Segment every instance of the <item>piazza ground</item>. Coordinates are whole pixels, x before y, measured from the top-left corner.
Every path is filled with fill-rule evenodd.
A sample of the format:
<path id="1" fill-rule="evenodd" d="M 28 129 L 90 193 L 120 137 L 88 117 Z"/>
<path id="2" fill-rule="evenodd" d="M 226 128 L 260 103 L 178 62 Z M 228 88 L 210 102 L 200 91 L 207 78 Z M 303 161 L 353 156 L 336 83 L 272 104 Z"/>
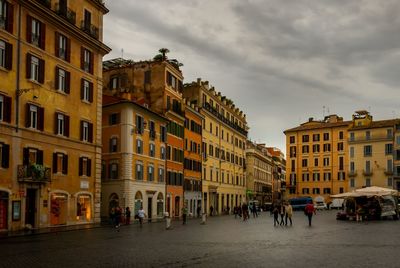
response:
<path id="1" fill-rule="evenodd" d="M 141 229 L 136 225 L 121 227 L 120 232 L 105 227 L 87 230 L 66 232 L 0 239 L 0 267 L 382 267 L 400 267 L 399 243 L 400 235 L 400 221 L 382 221 L 362 223 L 335 221 L 335 211 L 324 211 L 317 213 L 313 220 L 313 226 L 308 228 L 306 218 L 302 212 L 295 212 L 293 227 L 274 227 L 272 218 L 268 213 L 264 213 L 258 218 L 244 222 L 231 216 L 225 216 L 209 218 L 206 225 L 200 225 L 200 220 L 190 220 L 187 226 L 183 226 L 178 222 L 174 222 L 174 229 L 166 231 L 163 223 L 146 224 Z"/>

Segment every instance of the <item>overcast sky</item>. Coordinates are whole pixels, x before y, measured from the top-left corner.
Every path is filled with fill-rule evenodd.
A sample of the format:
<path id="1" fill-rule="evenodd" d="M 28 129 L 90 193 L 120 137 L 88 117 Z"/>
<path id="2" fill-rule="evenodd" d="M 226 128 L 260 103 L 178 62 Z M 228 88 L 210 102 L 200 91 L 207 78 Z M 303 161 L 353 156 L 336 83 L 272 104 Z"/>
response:
<path id="1" fill-rule="evenodd" d="M 297 126 L 311 117 L 322 119 L 323 113 L 338 114 L 348 121 L 355 110 L 366 109 L 377 119 L 388 119 L 400 116 L 399 102 L 400 94 L 398 87 L 400 80 L 400 1 L 327 0 L 273 0 L 263 1 L 241 0 L 153 0 L 149 1 L 135 0 L 107 0 L 106 4 L 110 11 L 104 18 L 104 42 L 114 50 L 105 59 L 121 57 L 121 49 L 124 49 L 124 58 L 136 61 L 150 59 L 157 54 L 159 48 L 166 47 L 171 51 L 168 56 L 183 63 L 184 83 L 192 82 L 199 77 L 210 82 L 221 93 L 234 101 L 237 106 L 246 113 L 250 129 L 249 139 L 280 148 L 285 152 L 285 138 L 283 130 Z"/>

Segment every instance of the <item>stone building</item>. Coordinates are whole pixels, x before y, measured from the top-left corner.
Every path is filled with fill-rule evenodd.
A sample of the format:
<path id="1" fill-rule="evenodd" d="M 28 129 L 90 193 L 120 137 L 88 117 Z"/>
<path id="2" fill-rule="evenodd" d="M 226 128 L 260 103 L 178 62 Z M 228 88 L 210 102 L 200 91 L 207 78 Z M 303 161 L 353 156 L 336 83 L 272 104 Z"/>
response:
<path id="1" fill-rule="evenodd" d="M 204 212 L 209 213 L 211 206 L 216 214 L 228 213 L 233 207 L 246 201 L 246 176 L 244 168 L 246 155 L 245 152 L 248 128 L 245 114 L 236 107 L 227 97 L 223 96 L 212 87 L 210 87 L 208 81 L 203 81 L 199 80 L 185 85 L 183 92 L 185 98 L 193 104 L 200 107 L 200 112 L 204 117 L 204 121 L 202 133 L 203 171 L 203 180 L 202 185 L 203 199 L 203 206 Z"/>
<path id="2" fill-rule="evenodd" d="M 103 99 L 103 118 L 102 122 L 103 128 L 102 189 L 102 215 L 107 216 L 112 207 L 119 206 L 123 208 L 130 207 L 132 215 L 136 215 L 139 209 L 143 207 L 149 219 L 158 219 L 164 217 L 164 203 L 166 186 L 165 182 L 166 158 L 166 127 L 168 120 L 164 117 L 133 101 L 105 95 Z"/>
<path id="3" fill-rule="evenodd" d="M 0 0 L 0 155 L 2 164 L 0 168 L 0 230 L 15 230 L 27 227 L 32 228 L 100 222 L 101 121 L 102 75 L 102 57 L 109 52 L 110 48 L 103 44 L 103 17 L 108 11 L 103 2 L 94 0 L 72 1 L 26 1 Z"/>

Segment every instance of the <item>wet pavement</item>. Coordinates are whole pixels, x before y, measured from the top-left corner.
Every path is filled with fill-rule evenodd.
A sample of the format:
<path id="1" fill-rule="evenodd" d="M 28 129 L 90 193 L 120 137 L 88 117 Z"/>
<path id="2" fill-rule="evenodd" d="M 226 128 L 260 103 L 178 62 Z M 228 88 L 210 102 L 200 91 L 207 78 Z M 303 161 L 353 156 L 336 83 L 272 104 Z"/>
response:
<path id="1" fill-rule="evenodd" d="M 163 223 L 146 224 L 140 229 L 138 225 L 122 226 L 119 232 L 111 228 L 101 228 L 0 239 L 0 267 L 204 267 L 400 267 L 400 221 L 381 221 L 357 223 L 353 222 L 335 221 L 335 211 L 318 212 L 313 219 L 313 227 L 308 227 L 307 219 L 302 212 L 295 212 L 293 227 L 274 227 L 272 217 L 266 212 L 259 217 L 245 222 L 232 216 L 210 217 L 206 225 L 200 225 L 200 219 L 189 220 L 188 225 L 182 226 L 180 222 L 173 222 L 174 229 L 166 231 Z"/>

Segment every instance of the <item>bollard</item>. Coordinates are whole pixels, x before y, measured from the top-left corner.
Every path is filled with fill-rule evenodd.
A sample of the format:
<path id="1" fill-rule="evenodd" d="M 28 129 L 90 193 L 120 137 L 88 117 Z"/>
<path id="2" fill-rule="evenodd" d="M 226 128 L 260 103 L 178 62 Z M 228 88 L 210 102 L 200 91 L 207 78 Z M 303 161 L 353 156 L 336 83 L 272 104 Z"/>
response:
<path id="1" fill-rule="evenodd" d="M 172 229 L 171 228 L 171 219 L 168 212 L 165 213 L 166 225 L 166 230 Z"/>
<path id="2" fill-rule="evenodd" d="M 207 224 L 206 223 L 207 214 L 205 213 L 202 214 L 202 219 L 201 224 L 203 225 Z"/>

